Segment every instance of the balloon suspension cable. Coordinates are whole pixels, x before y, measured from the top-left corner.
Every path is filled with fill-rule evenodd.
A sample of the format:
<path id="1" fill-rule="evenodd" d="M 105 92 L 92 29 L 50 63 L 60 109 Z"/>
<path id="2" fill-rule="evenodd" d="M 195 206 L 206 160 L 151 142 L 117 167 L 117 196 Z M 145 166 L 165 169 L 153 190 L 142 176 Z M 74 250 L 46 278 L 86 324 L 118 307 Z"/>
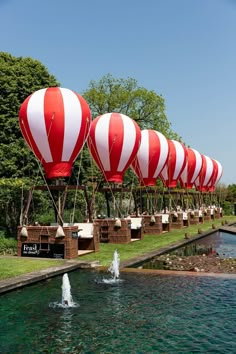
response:
<path id="1" fill-rule="evenodd" d="M 128 193 L 129 197 L 128 200 L 126 213 L 127 215 L 131 213 L 131 201 L 133 197 L 134 183 L 135 174 L 133 173 L 132 181 L 131 184 L 131 188 L 129 194 Z"/>
<path id="2" fill-rule="evenodd" d="M 164 203 L 165 193 L 165 188 L 163 183 L 162 195 L 161 193 L 161 195 L 160 210 L 158 211 L 162 212 L 163 210 L 163 204 L 166 204 Z"/>
<path id="3" fill-rule="evenodd" d="M 23 226 L 23 210 L 24 206 L 23 208 L 24 200 L 24 192 L 23 185 L 22 183 L 21 198 L 21 205 L 20 220 L 20 226 Z"/>
<path id="4" fill-rule="evenodd" d="M 63 220 L 59 212 L 59 210 L 52 195 L 51 191 L 44 174 L 42 167 L 42 158 L 39 160 L 34 152 L 32 143 L 30 139 L 26 129 L 24 127 L 25 131 L 26 135 L 29 142 L 30 147 L 34 155 L 39 170 L 36 176 L 36 178 L 39 174 L 39 172 L 40 172 L 46 186 L 50 197 L 54 207 L 61 222 L 63 224 L 64 221 Z M 54 119 L 54 114 L 52 115 L 51 124 Z M 24 126 L 24 122 L 22 119 L 22 125 Z M 34 188 L 32 191 L 32 196 L 33 194 Z M 51 127 L 50 125 L 50 129 L 51 131 Z M 27 216 L 28 215 L 24 216 L 27 217 Z M 48 136 L 49 138 L 49 135 Z"/>
<path id="5" fill-rule="evenodd" d="M 168 192 L 169 202 L 169 207 L 168 205 L 169 213 L 172 209 L 172 198 L 169 186 L 168 188 Z"/>
<path id="6" fill-rule="evenodd" d="M 147 186 L 145 185 L 144 178 L 142 175 L 141 171 L 140 166 L 136 165 L 136 167 L 138 171 L 139 179 L 141 180 L 141 184 L 145 187 L 145 192 L 147 196 L 147 203 L 150 204 L 148 203 L 151 198 L 150 199 L 151 194 L 150 194 Z M 147 209 L 146 207 L 147 211 L 150 211 L 148 206 L 146 204 Z"/>
<path id="7" fill-rule="evenodd" d="M 70 217 L 70 223 L 74 223 L 75 214 L 77 199 L 79 188 L 79 179 L 81 171 L 82 161 L 82 155 L 83 151 L 81 148 L 81 153 L 79 159 L 79 170 L 76 177 L 76 182 L 75 197 L 73 207 L 73 211 Z M 86 130 L 85 128 L 84 133 L 83 141 L 85 141 L 87 129 Z M 86 123 L 88 127 L 89 124 L 89 119 L 87 116 Z M 86 199 L 84 198 L 87 207 L 88 207 Z M 69 184 L 70 178 L 69 179 L 67 185 Z"/>
<path id="8" fill-rule="evenodd" d="M 92 219 L 96 218 L 96 211 L 94 213 L 94 210 L 96 210 L 96 193 L 97 189 L 98 189 L 101 182 L 101 180 L 96 183 L 96 187 L 94 182 L 95 180 L 95 176 L 94 169 L 96 164 L 92 157 L 91 153 L 89 153 L 90 164 L 92 175 L 92 198 L 89 206 L 87 207 L 91 209 L 90 210 L 92 215 Z"/>
<path id="9" fill-rule="evenodd" d="M 76 178 L 76 182 L 75 197 L 74 202 L 72 215 L 71 222 L 74 223 L 75 214 L 77 199 L 79 187 L 79 179 L 81 170 L 82 162 L 82 150 L 80 156 L 79 168 L 78 173 Z"/>
<path id="10" fill-rule="evenodd" d="M 121 212 L 118 204 L 115 198 L 112 188 L 111 182 L 109 182 L 106 176 L 105 171 L 106 173 L 105 169 L 104 169 L 98 154 L 96 149 L 93 144 L 92 139 L 89 139 L 89 143 L 93 148 L 96 155 L 97 160 L 99 163 L 97 164 L 101 171 L 106 183 L 108 184 L 108 187 L 111 193 L 114 200 L 115 200 L 113 204 L 114 208 L 116 207 L 118 209 L 119 213 Z M 115 140 L 116 139 L 113 139 L 113 143 L 112 145 L 109 153 L 111 153 Z"/>

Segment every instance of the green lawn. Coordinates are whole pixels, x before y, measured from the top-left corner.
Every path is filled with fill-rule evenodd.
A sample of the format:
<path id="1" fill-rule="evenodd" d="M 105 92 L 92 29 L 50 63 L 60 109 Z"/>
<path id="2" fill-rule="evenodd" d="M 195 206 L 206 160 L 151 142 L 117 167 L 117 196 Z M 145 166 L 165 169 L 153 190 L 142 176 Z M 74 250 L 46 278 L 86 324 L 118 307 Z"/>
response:
<path id="1" fill-rule="evenodd" d="M 179 230 L 174 230 L 170 232 L 159 235 L 145 235 L 143 240 L 126 244 L 111 244 L 101 243 L 99 252 L 95 253 L 91 253 L 87 255 L 82 256 L 82 259 L 91 261 L 94 260 L 98 260 L 102 266 L 107 266 L 111 263 L 113 256 L 114 251 L 117 250 L 120 256 L 121 261 L 124 261 L 146 253 L 172 244 L 176 242 L 184 239 L 185 233 L 189 233 L 190 237 L 194 236 L 198 233 L 198 229 L 201 229 L 203 232 L 212 229 L 212 225 L 214 224 L 216 228 L 220 226 L 222 222 L 226 220 L 229 223 L 236 222 L 236 216 L 225 216 L 224 218 L 218 219 L 199 225 L 192 225 L 189 227 Z"/>
<path id="2" fill-rule="evenodd" d="M 44 269 L 62 264 L 64 264 L 65 260 L 53 260 L 37 259 L 33 259 L 17 257 L 0 257 L 0 280 L 1 280 L 14 277 L 26 273 L 38 271 Z"/>
<path id="3" fill-rule="evenodd" d="M 225 217 L 199 225 L 191 225 L 190 227 L 179 230 L 175 230 L 161 235 L 145 235 L 143 241 L 132 242 L 129 244 L 109 244 L 101 243 L 99 252 L 78 257 L 82 260 L 94 261 L 93 260 L 99 261 L 102 266 L 109 266 L 113 258 L 113 254 L 116 249 L 119 253 L 121 261 L 124 261 L 157 249 L 167 246 L 184 239 L 185 233 L 189 233 L 190 237 L 196 235 L 200 227 L 202 231 L 206 231 L 212 228 L 213 223 L 217 229 L 221 224 L 223 220 L 229 223 L 236 222 L 236 216 L 225 216 Z M 66 261 L 62 260 L 52 260 L 38 259 L 15 257 L 0 257 L 0 280 L 16 276 L 22 274 L 39 270 L 62 264 Z"/>

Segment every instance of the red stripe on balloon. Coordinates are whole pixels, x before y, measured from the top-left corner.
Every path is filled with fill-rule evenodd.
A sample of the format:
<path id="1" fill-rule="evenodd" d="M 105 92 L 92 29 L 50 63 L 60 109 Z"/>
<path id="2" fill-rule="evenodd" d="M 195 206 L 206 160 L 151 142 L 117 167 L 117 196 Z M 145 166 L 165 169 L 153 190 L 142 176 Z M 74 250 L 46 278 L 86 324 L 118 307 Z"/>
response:
<path id="1" fill-rule="evenodd" d="M 74 161 L 76 158 L 78 154 L 78 150 L 81 150 L 87 138 L 91 124 L 91 114 L 90 109 L 87 103 L 83 97 L 78 94 L 74 92 L 74 93 L 77 97 L 80 103 L 81 107 L 81 115 L 82 113 L 81 120 L 81 126 L 79 134 L 73 151 L 71 156 L 70 161 Z M 78 120 L 80 119 L 78 115 Z"/>
<path id="2" fill-rule="evenodd" d="M 61 162 L 64 138 L 64 109 L 63 98 L 60 89 L 56 87 L 48 88 L 45 93 L 44 102 L 44 115 L 47 134 L 50 148 L 54 163 Z"/>
<path id="3" fill-rule="evenodd" d="M 112 113 L 110 118 L 109 127 L 109 151 L 111 171 L 117 171 L 121 156 L 123 143 L 124 135 L 124 130 L 123 121 L 119 113 Z"/>

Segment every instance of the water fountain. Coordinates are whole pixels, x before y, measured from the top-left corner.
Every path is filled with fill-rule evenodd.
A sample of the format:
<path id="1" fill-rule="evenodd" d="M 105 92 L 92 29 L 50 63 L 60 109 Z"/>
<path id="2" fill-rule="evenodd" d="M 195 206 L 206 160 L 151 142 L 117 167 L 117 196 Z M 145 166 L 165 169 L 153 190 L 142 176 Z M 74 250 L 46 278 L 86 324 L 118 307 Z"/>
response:
<path id="1" fill-rule="evenodd" d="M 62 281 L 62 305 L 68 307 L 72 307 L 74 304 L 71 293 L 71 287 L 68 275 L 66 272 L 63 276 Z"/>
<path id="2" fill-rule="evenodd" d="M 113 255 L 113 259 L 111 264 L 108 270 L 111 274 L 112 275 L 114 280 L 120 279 L 119 278 L 119 270 L 120 262 L 120 258 L 119 254 L 117 250 L 115 250 Z"/>
<path id="3" fill-rule="evenodd" d="M 50 302 L 49 305 L 50 308 L 63 308 L 78 307 L 79 305 L 75 302 L 73 300 L 71 293 L 71 287 L 68 275 L 69 274 L 65 273 L 62 278 L 62 287 L 61 285 L 62 291 L 62 295 L 61 302 Z"/>
<path id="4" fill-rule="evenodd" d="M 112 277 L 106 278 L 101 279 L 103 280 L 96 280 L 97 283 L 109 284 L 114 285 L 118 284 L 120 281 L 119 266 L 120 268 L 120 258 L 119 254 L 117 250 L 115 250 L 113 255 L 113 259 L 109 268 L 108 267 L 108 272 L 110 273 Z"/>

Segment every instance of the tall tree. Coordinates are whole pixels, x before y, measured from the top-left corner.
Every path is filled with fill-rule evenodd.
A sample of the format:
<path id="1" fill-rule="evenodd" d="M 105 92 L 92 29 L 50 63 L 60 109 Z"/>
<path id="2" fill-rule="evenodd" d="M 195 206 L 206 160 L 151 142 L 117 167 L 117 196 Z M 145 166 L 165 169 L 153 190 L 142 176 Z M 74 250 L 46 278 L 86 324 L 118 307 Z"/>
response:
<path id="1" fill-rule="evenodd" d="M 1 204 L 0 211 L 1 215 L 0 220 L 0 225 L 6 229 L 9 234 L 16 235 L 16 228 L 20 221 L 22 185 L 27 190 L 32 183 L 28 177 L 36 177 L 40 178 L 37 160 L 26 144 L 20 130 L 18 119 L 18 113 L 21 105 L 26 98 L 33 92 L 42 88 L 59 85 L 55 77 L 49 74 L 47 69 L 38 61 L 31 58 L 14 57 L 10 54 L 4 52 L 0 52 L 0 178 L 1 176 L 0 191 Z M 36 209 L 42 209 L 42 204 L 45 208 L 45 203 L 41 203 L 37 202 Z"/>
<path id="2" fill-rule="evenodd" d="M 136 80 L 132 78 L 124 79 L 122 78 L 118 79 L 114 78 L 110 73 L 101 78 L 98 82 L 91 81 L 88 89 L 83 92 L 83 96 L 89 104 L 93 117 L 94 118 L 104 113 L 113 112 L 123 113 L 136 121 L 139 125 L 141 129 L 154 129 L 164 134 L 167 138 L 171 139 L 182 140 L 171 128 L 171 124 L 168 120 L 165 113 L 165 107 L 164 98 L 154 92 L 138 86 L 138 84 Z M 82 153 L 87 157 L 83 159 L 80 180 L 82 184 L 88 176 L 95 176 L 99 179 L 100 173 L 88 157 L 87 151 Z M 125 183 L 128 183 L 134 177 L 132 171 L 127 171 L 125 175 Z"/>
<path id="3" fill-rule="evenodd" d="M 60 86 L 55 77 L 49 73 L 45 66 L 38 61 L 28 57 L 15 57 L 8 53 L 0 52 L 0 177 L 17 177 L 30 176 L 34 175 L 37 169 L 36 161 L 32 153 L 28 148 L 25 143 L 20 130 L 18 120 L 18 113 L 21 105 L 26 98 L 33 92 L 42 88 L 49 87 Z"/>
<path id="4" fill-rule="evenodd" d="M 165 113 L 165 107 L 164 98 L 153 91 L 149 91 L 143 87 L 139 87 L 137 82 L 134 78 L 122 79 L 115 79 L 110 73 L 101 78 L 98 82 L 92 81 L 90 82 L 88 90 L 84 91 L 83 95 L 90 107 L 94 117 L 109 112 L 116 112 L 125 114 L 136 121 L 142 129 L 153 129 L 159 131 L 164 134 L 167 138 L 180 140 L 180 136 L 171 130 L 171 124 L 168 120 Z"/>

